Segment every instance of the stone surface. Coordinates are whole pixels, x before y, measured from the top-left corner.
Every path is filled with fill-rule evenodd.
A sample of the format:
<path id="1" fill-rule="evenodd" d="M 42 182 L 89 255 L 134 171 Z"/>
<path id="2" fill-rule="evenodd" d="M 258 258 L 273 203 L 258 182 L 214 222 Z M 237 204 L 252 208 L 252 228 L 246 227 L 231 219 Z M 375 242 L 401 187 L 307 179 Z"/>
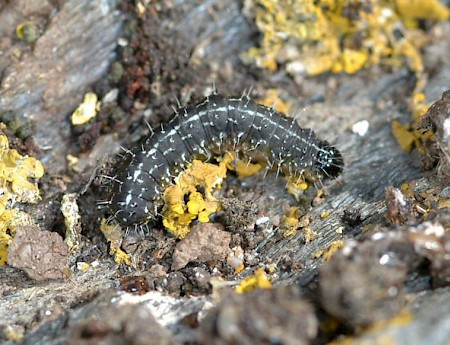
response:
<path id="1" fill-rule="evenodd" d="M 222 260 L 226 258 L 230 252 L 229 246 L 231 239 L 231 233 L 224 231 L 223 225 L 207 223 L 204 224 L 201 223 L 194 226 L 186 237 L 178 243 L 173 254 L 173 259 L 172 270 L 176 271 L 184 267 L 190 262 L 205 262 L 211 260 Z"/>
<path id="2" fill-rule="evenodd" d="M 71 273 L 68 264 L 68 247 L 59 234 L 54 232 L 42 231 L 38 228 L 31 226 L 17 227 L 13 242 L 8 249 L 8 265 L 24 270 L 30 278 L 37 280 L 54 279 L 67 278 Z"/>

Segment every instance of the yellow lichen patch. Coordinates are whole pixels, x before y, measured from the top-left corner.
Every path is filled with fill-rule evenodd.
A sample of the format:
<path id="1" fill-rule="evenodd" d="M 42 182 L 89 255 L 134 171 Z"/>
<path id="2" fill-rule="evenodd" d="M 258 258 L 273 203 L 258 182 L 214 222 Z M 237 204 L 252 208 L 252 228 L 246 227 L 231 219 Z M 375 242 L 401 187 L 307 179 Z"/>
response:
<path id="1" fill-rule="evenodd" d="M 115 259 L 116 264 L 120 264 L 123 263 L 129 266 L 132 264 L 131 257 L 132 256 L 128 254 L 123 251 L 122 249 L 118 248 L 114 251 Z M 110 254 L 112 254 L 111 252 Z"/>
<path id="2" fill-rule="evenodd" d="M 26 23 L 22 23 L 18 25 L 17 24 L 16 31 L 16 36 L 20 39 L 22 40 L 24 37 L 23 30 L 24 32 L 24 27 L 31 24 L 31 22 L 24 22 Z"/>
<path id="3" fill-rule="evenodd" d="M 433 134 L 431 131 L 422 131 L 417 129 L 423 116 L 429 107 L 426 103 L 425 95 L 421 92 L 414 92 L 411 101 L 409 108 L 411 109 L 412 116 L 412 120 L 410 124 L 404 125 L 396 120 L 393 121 L 392 126 L 392 131 L 395 138 L 402 149 L 409 152 L 414 147 L 418 149 L 419 153 L 425 154 L 425 147 L 423 143 L 432 138 Z"/>
<path id="4" fill-rule="evenodd" d="M 253 0 L 248 2 L 248 8 L 253 11 L 255 22 L 262 35 L 259 47 L 254 47 L 241 56 L 245 63 L 254 63 L 260 67 L 273 71 L 283 68 L 291 75 L 316 75 L 328 72 L 339 73 L 343 72 L 352 74 L 368 66 L 381 64 L 399 68 L 406 65 L 416 75 L 415 93 L 421 93 L 426 80 L 421 53 L 421 50 L 430 40 L 425 31 L 419 29 L 418 19 L 447 20 L 450 16 L 450 9 L 438 0 L 372 0 L 368 2 L 364 0 L 347 1 L 337 0 L 318 1 L 308 0 L 291 1 L 287 0 Z M 417 108 L 413 107 L 415 113 Z"/>
<path id="5" fill-rule="evenodd" d="M 440 200 L 438 203 L 437 208 L 439 209 L 446 208 L 450 208 L 450 199 L 443 199 L 445 200 Z"/>
<path id="6" fill-rule="evenodd" d="M 360 330 L 363 339 L 362 341 L 360 335 L 352 336 L 345 336 L 328 343 L 328 345 L 343 345 L 366 344 L 397 344 L 399 340 L 389 333 L 389 330 L 396 329 L 400 327 L 410 325 L 414 320 L 414 315 L 408 309 L 403 309 L 395 316 L 386 320 L 382 320 Z"/>
<path id="7" fill-rule="evenodd" d="M 11 341 L 18 342 L 22 340 L 24 336 L 24 328 L 17 327 L 16 325 L 6 325 L 3 331 L 4 334 L 9 341 Z"/>
<path id="8" fill-rule="evenodd" d="M 284 237 L 289 237 L 295 234 L 298 228 L 299 218 L 302 215 L 298 213 L 300 212 L 297 207 L 291 207 L 288 215 L 284 216 L 282 222 L 284 226 L 286 229 L 283 234 Z"/>
<path id="9" fill-rule="evenodd" d="M 410 138 L 406 140 L 412 140 L 411 147 L 414 147 L 418 149 L 419 153 L 426 154 L 426 151 L 424 143 L 433 137 L 433 133 L 430 131 L 426 131 L 418 130 L 419 123 L 421 122 L 423 116 L 428 111 L 429 105 L 427 104 L 425 94 L 417 91 L 413 93 L 409 107 L 411 111 L 412 115 L 412 120 L 410 125 L 404 126 L 400 129 L 399 133 L 403 133 L 402 138 Z M 407 151 L 402 144 L 396 134 L 394 130 L 394 122 L 393 124 L 393 131 L 394 135 L 398 142 L 401 147 Z"/>
<path id="10" fill-rule="evenodd" d="M 286 102 L 282 100 L 279 96 L 280 90 L 278 89 L 268 89 L 266 92 L 266 97 L 260 100 L 259 99 L 259 103 L 264 105 L 268 107 L 272 107 L 279 112 L 285 114 L 289 114 L 292 107 L 292 104 Z"/>
<path id="11" fill-rule="evenodd" d="M 413 134 L 410 130 L 410 126 L 401 124 L 399 121 L 395 120 L 392 123 L 392 132 L 397 142 L 403 150 L 408 152 L 409 151 L 413 148 L 414 143 L 416 139 Z"/>
<path id="12" fill-rule="evenodd" d="M 445 20 L 449 19 L 449 9 L 437 0 L 416 0 L 412 1 L 400 0 L 372 0 L 368 6 L 365 0 L 348 1 L 334 0 L 316 2 L 311 0 L 290 1 L 286 0 L 256 0 L 251 2 L 253 6 L 256 25 L 263 34 L 260 47 L 250 49 L 243 57 L 244 61 L 253 62 L 259 66 L 273 71 L 284 65 L 289 73 L 315 75 L 330 71 L 337 73 L 343 72 L 353 73 L 370 64 L 386 63 L 395 66 L 407 65 L 415 72 L 422 70 L 422 61 L 419 53 L 423 40 L 416 38 L 419 34 L 424 36 L 422 31 L 409 29 L 418 25 L 411 25 L 411 21 L 417 19 Z"/>
<path id="13" fill-rule="evenodd" d="M 305 243 L 307 244 L 313 241 L 317 238 L 318 234 L 309 226 L 307 226 L 303 228 L 303 232 L 305 237 Z"/>
<path id="14" fill-rule="evenodd" d="M 258 163 L 250 163 L 249 161 L 245 162 L 241 160 L 236 159 L 233 164 L 233 168 L 231 169 L 228 165 L 229 170 L 234 170 L 238 175 L 238 176 L 242 178 L 246 177 L 251 176 L 257 173 L 264 167 L 262 164 Z"/>
<path id="15" fill-rule="evenodd" d="M 80 271 L 86 271 L 92 266 L 89 263 L 83 262 L 77 262 L 77 269 Z"/>
<path id="16" fill-rule="evenodd" d="M 296 198 L 296 200 L 299 200 L 303 194 L 303 193 L 308 187 L 308 183 L 302 179 L 293 180 L 289 175 L 286 175 L 285 178 L 287 182 L 286 188 L 288 192 Z"/>
<path id="17" fill-rule="evenodd" d="M 446 20 L 450 18 L 450 13 L 449 9 L 438 0 L 395 0 L 396 5 L 397 9 L 401 16 L 406 18 L 421 19 L 442 20 Z"/>
<path id="18" fill-rule="evenodd" d="M 37 203 L 40 199 L 39 191 L 36 181 L 30 181 L 30 179 L 40 179 L 44 174 L 44 168 L 41 162 L 32 157 L 22 156 L 14 149 L 9 149 L 9 145 L 7 137 L 0 133 L 0 181 L 1 187 L 6 188 L 8 191 L 1 196 L 11 199 L 14 194 L 14 201 L 29 203 Z M 0 202 L 3 206 L 6 202 Z M 12 195 L 5 195 L 10 192 Z"/>
<path id="19" fill-rule="evenodd" d="M 417 126 L 422 119 L 423 115 L 428 111 L 429 106 L 426 102 L 426 98 L 425 93 L 417 91 L 419 92 L 414 92 L 412 96 L 411 101 L 410 107 L 412 111 L 414 124 Z M 425 82 L 422 83 L 425 84 Z"/>
<path id="20" fill-rule="evenodd" d="M 189 226 L 192 221 L 197 219 L 201 222 L 209 222 L 209 216 L 214 213 L 218 212 L 221 208 L 221 204 L 212 194 L 215 188 L 218 188 L 226 177 L 227 169 L 234 171 L 241 177 L 251 176 L 259 171 L 263 168 L 263 164 L 246 162 L 239 160 L 235 152 L 229 151 L 220 159 L 218 164 L 206 163 L 195 159 L 190 166 L 175 178 L 175 184 L 165 189 L 163 199 L 164 203 L 163 210 L 163 224 L 175 237 L 184 238 L 190 231 Z"/>
<path id="21" fill-rule="evenodd" d="M 313 259 L 314 258 L 318 258 L 322 256 L 327 261 L 340 249 L 344 246 L 344 241 L 341 239 L 332 242 L 329 247 L 325 249 L 319 250 L 312 254 Z"/>
<path id="22" fill-rule="evenodd" d="M 73 125 L 81 125 L 86 123 L 90 120 L 95 117 L 97 113 L 100 109 L 101 104 L 98 100 L 98 96 L 94 93 L 90 92 L 85 94 L 83 102 L 77 108 L 72 115 L 71 120 Z"/>
<path id="23" fill-rule="evenodd" d="M 401 186 L 401 190 L 405 196 L 406 196 L 411 199 L 414 198 L 414 191 L 408 183 L 403 183 Z"/>
<path id="24" fill-rule="evenodd" d="M 110 255 L 114 255 L 116 264 L 124 263 L 127 265 L 131 265 L 132 263 L 131 259 L 131 255 L 124 252 L 120 247 L 122 242 L 123 234 L 122 229 L 117 225 L 109 225 L 106 219 L 102 219 L 100 229 L 109 243 L 110 243 Z"/>
<path id="25" fill-rule="evenodd" d="M 272 285 L 263 269 L 259 269 L 255 270 L 255 274 L 243 280 L 236 288 L 236 292 L 239 293 L 245 293 L 250 292 L 258 288 L 261 289 L 268 289 L 272 288 Z"/>
<path id="26" fill-rule="evenodd" d="M 320 215 L 320 217 L 324 219 L 325 218 L 329 217 L 331 213 L 329 212 L 331 211 L 323 211 Z"/>
<path id="27" fill-rule="evenodd" d="M 416 82 L 410 107 L 413 119 L 410 125 L 404 126 L 397 122 L 393 123 L 393 132 L 401 147 L 408 150 L 416 146 L 421 153 L 426 154 L 423 142 L 429 134 L 422 133 L 416 130 L 421 117 L 428 107 L 423 92 L 427 78 L 424 69 L 421 51 L 431 40 L 427 32 L 419 28 L 419 19 L 442 21 L 450 19 L 450 9 L 439 0 L 356 0 L 352 1 L 332 0 L 321 1 L 305 0 L 292 1 L 286 0 L 250 0 L 247 7 L 253 12 L 256 25 L 263 35 L 259 47 L 252 48 L 241 57 L 247 63 L 253 63 L 260 67 L 273 71 L 283 68 L 291 75 L 317 75 L 328 72 L 352 74 L 366 67 L 380 64 L 399 68 L 406 66 L 415 74 Z"/>
<path id="28" fill-rule="evenodd" d="M 366 329 L 365 332 L 378 331 L 394 326 L 402 326 L 411 324 L 411 323 L 414 319 L 413 315 L 410 310 L 404 309 L 403 308 L 398 314 L 391 318 L 377 322 Z"/>
<path id="29" fill-rule="evenodd" d="M 299 207 L 290 207 L 289 214 L 283 217 L 282 225 L 287 229 L 283 232 L 283 237 L 289 237 L 295 234 L 299 228 L 303 228 L 308 226 L 309 224 L 309 219 L 308 217 L 304 217 L 302 212 L 297 208 Z"/>
<path id="30" fill-rule="evenodd" d="M 74 156 L 70 154 L 69 153 L 66 157 L 68 168 L 73 169 L 77 164 L 79 160 L 78 157 Z"/>
<path id="31" fill-rule="evenodd" d="M 179 238 L 184 238 L 189 232 L 189 225 L 194 219 L 198 219 L 203 222 L 208 222 L 210 215 L 220 210 L 220 202 L 212 196 L 213 189 L 219 187 L 226 175 L 228 160 L 224 159 L 219 165 L 209 163 L 205 163 L 198 160 L 194 160 L 191 165 L 178 176 L 175 180 L 175 184 L 167 188 L 164 193 L 163 222 L 164 226 L 175 236 Z M 187 204 L 185 201 L 186 197 L 188 200 Z M 198 192 L 199 188 L 203 193 Z"/>
<path id="32" fill-rule="evenodd" d="M 244 270 L 245 266 L 246 265 L 242 264 L 241 265 L 236 268 L 235 268 L 234 272 L 235 274 L 239 274 L 240 273 Z"/>
<path id="33" fill-rule="evenodd" d="M 16 227 L 20 225 L 35 225 L 32 219 L 27 213 L 18 210 L 14 208 L 16 202 L 31 203 L 36 203 L 41 199 L 36 181 L 44 175 L 44 168 L 41 162 L 32 157 L 22 156 L 14 149 L 9 149 L 9 142 L 7 136 L 0 133 L 0 266 L 6 263 L 8 245 L 12 242 Z M 1 124 L 0 128 L 5 125 Z"/>
<path id="34" fill-rule="evenodd" d="M 0 265 L 5 265 L 7 261 L 7 251 L 8 247 L 11 243 L 13 239 L 13 237 L 8 234 L 7 233 L 2 231 L 1 233 L 0 231 Z"/>
<path id="35" fill-rule="evenodd" d="M 262 169 L 264 165 L 260 163 L 252 163 L 249 160 L 245 161 L 240 160 L 237 156 L 236 152 L 232 151 L 228 151 L 220 161 L 226 164 L 226 168 L 231 171 L 235 171 L 238 175 L 238 176 L 242 178 L 254 175 Z"/>
<path id="36" fill-rule="evenodd" d="M 368 61 L 369 57 L 368 51 L 359 51 L 352 49 L 344 49 L 340 57 L 332 66 L 332 72 L 335 73 L 345 72 L 349 74 L 353 74 L 364 67 Z"/>

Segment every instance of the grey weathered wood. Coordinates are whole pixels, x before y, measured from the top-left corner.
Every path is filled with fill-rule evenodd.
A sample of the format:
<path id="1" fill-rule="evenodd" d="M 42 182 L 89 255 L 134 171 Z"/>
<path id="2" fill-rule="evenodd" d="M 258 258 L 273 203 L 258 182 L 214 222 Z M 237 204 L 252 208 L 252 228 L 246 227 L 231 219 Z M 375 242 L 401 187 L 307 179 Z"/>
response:
<path id="1" fill-rule="evenodd" d="M 22 121 L 31 120 L 36 123 L 36 133 L 34 137 L 43 152 L 40 158 L 49 171 L 60 172 L 64 169 L 70 131 L 69 115 L 83 99 L 83 93 L 106 72 L 114 56 L 114 51 L 121 28 L 121 14 L 116 10 L 117 0 L 90 1 L 86 0 L 79 1 L 71 0 L 63 3 L 60 9 L 49 18 L 48 26 L 41 37 L 37 40 L 32 51 L 21 57 L 18 61 L 12 60 L 4 68 L 0 89 L 0 110 L 12 110 Z M 0 18 L 9 18 L 7 22 L 11 22 L 10 14 L 15 2 L 11 2 L 0 14 Z M 14 29 L 21 22 L 12 22 L 10 26 Z M 38 7 L 46 2 L 32 2 Z M 3 52 L 6 56 L 12 52 Z M 13 45 L 10 49 L 18 49 Z M 18 18 L 24 18 L 22 13 Z"/>

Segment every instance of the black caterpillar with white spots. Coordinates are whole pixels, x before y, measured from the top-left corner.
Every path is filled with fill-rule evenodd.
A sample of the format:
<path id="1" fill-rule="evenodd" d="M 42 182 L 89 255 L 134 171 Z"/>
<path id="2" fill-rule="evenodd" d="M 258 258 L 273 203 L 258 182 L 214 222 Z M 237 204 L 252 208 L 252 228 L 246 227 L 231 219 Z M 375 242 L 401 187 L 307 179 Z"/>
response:
<path id="1" fill-rule="evenodd" d="M 231 150 L 235 151 L 242 157 L 259 160 L 263 159 L 269 168 L 277 166 L 279 170 L 287 171 L 292 177 L 301 176 L 307 170 L 321 177 L 335 178 L 342 172 L 343 160 L 339 151 L 327 142 L 318 139 L 312 130 L 300 128 L 295 121 L 282 115 L 271 108 L 255 103 L 247 95 L 237 98 L 227 98 L 217 95 L 211 95 L 193 108 L 182 108 L 167 125 L 156 131 L 138 148 L 132 151 L 127 150 L 119 168 L 111 183 L 111 197 L 108 203 L 108 207 L 118 222 L 125 226 L 136 226 L 157 218 L 159 208 L 162 206 L 162 198 L 165 188 L 173 183 L 173 178 L 195 159 L 206 161 Z"/>

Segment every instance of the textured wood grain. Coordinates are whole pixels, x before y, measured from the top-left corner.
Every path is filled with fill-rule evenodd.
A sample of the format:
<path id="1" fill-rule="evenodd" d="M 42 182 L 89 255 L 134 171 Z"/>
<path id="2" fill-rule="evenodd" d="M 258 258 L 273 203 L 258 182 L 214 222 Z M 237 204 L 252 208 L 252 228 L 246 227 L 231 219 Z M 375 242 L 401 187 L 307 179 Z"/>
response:
<path id="1" fill-rule="evenodd" d="M 0 87 L 0 109 L 13 111 L 22 121 L 33 120 L 36 126 L 35 140 L 42 150 L 42 154 L 40 158 L 51 172 L 60 172 L 64 169 L 70 131 L 68 116 L 82 100 L 82 96 L 89 86 L 105 74 L 113 58 L 117 39 L 121 29 L 121 15 L 116 9 L 117 0 L 87 1 L 67 1 L 54 13 L 48 14 L 45 30 L 32 49 L 17 59 L 9 59 L 9 65 L 3 66 L 3 74 Z M 25 17 L 22 12 L 13 23 L 10 14 L 21 10 L 20 5 L 12 1 L 10 6 L 5 7 L 0 14 L 0 18 L 7 17 L 13 29 L 19 24 L 21 19 Z M 36 1 L 29 11 L 33 14 L 41 6 L 48 3 L 44 1 Z M 9 57 L 17 47 L 13 44 L 8 50 L 2 53 Z"/>

